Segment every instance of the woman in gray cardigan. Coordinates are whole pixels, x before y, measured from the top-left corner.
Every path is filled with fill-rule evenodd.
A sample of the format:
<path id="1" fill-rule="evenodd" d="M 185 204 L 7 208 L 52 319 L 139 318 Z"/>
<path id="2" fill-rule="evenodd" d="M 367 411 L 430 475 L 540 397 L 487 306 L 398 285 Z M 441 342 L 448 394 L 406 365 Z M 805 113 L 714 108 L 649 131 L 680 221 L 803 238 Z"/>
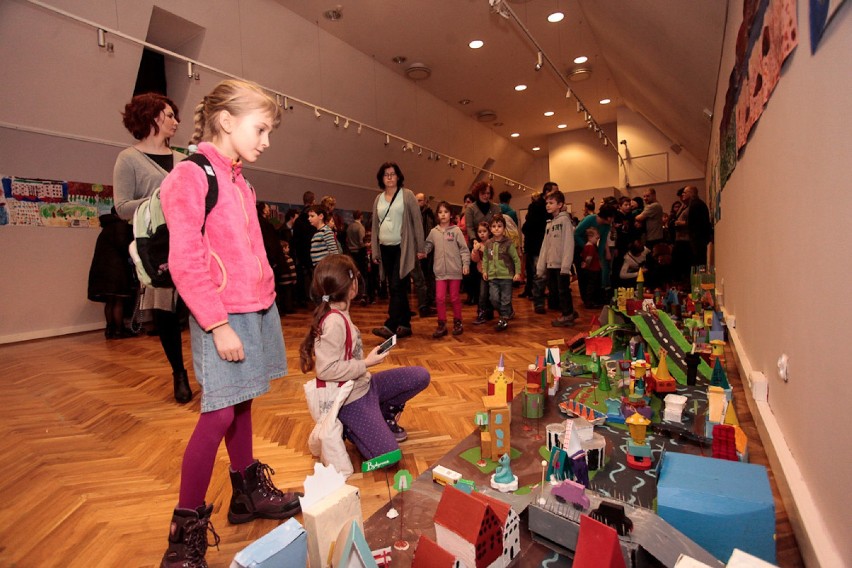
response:
<path id="1" fill-rule="evenodd" d="M 116 159 L 113 178 L 115 209 L 121 218 L 130 221 L 139 205 L 157 189 L 176 163 L 186 157 L 170 149 L 169 140 L 176 132 L 179 123 L 178 108 L 169 98 L 154 92 L 135 96 L 124 108 L 123 124 L 138 142 L 122 151 Z M 143 287 L 140 308 L 153 310 L 153 319 L 162 346 L 172 369 L 173 376 L 174 398 L 180 403 L 190 402 L 192 395 L 184 363 L 181 340 L 181 328 L 177 310 L 179 298 L 174 288 Z"/>
<path id="2" fill-rule="evenodd" d="M 376 175 L 379 188 L 383 190 L 374 200 L 371 243 L 374 262 L 379 264 L 381 272 L 388 281 L 389 301 L 388 316 L 383 327 L 376 328 L 371 331 L 379 337 L 388 338 L 395 334 L 400 338 L 411 336 L 411 314 L 408 299 L 410 287 L 410 278 L 418 253 L 424 252 L 424 238 L 420 210 L 414 193 L 403 187 L 404 177 L 397 163 L 388 162 L 381 165 Z"/>

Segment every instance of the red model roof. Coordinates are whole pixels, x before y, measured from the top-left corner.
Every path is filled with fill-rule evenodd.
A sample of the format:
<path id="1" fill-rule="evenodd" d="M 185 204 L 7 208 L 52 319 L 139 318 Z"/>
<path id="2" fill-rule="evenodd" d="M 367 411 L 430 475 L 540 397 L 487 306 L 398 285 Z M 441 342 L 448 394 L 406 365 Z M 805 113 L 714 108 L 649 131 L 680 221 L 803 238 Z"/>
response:
<path id="1" fill-rule="evenodd" d="M 421 534 L 417 544 L 412 564 L 412 568 L 452 568 L 455 562 L 455 556 L 424 535 Z"/>

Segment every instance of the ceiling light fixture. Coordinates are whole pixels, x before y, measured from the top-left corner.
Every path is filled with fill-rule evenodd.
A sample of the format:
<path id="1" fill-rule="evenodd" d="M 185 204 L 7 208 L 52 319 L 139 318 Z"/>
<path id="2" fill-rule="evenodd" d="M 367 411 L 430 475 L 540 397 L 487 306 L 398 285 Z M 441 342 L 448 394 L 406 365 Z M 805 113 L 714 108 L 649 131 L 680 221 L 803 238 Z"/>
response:
<path id="1" fill-rule="evenodd" d="M 405 74 L 410 80 L 416 81 L 428 79 L 431 75 L 432 71 L 426 64 L 420 63 L 413 63 L 405 70 Z"/>
<path id="2" fill-rule="evenodd" d="M 515 132 L 510 134 L 510 137 L 514 138 L 518 138 L 520 135 L 519 133 Z"/>
<path id="3" fill-rule="evenodd" d="M 467 105 L 471 103 L 472 101 L 469 99 L 465 98 L 458 101 L 459 104 L 462 105 Z"/>
<path id="4" fill-rule="evenodd" d="M 519 92 L 527 89 L 527 85 L 521 84 L 514 86 L 514 90 Z"/>
<path id="5" fill-rule="evenodd" d="M 532 151 L 539 151 L 542 149 L 538 146 L 534 146 L 533 148 L 532 146 Z"/>
<path id="6" fill-rule="evenodd" d="M 343 126 L 344 129 L 348 129 L 350 124 L 349 119 L 347 118 L 344 123 Z"/>
<path id="7" fill-rule="evenodd" d="M 553 111 L 546 111 L 545 113 L 544 111 L 544 116 L 549 117 L 554 115 L 556 113 Z"/>
<path id="8" fill-rule="evenodd" d="M 604 98 L 599 101 L 601 105 L 605 105 L 611 103 L 611 99 L 608 98 Z"/>
<path id="9" fill-rule="evenodd" d="M 359 136 L 362 132 L 362 126 L 363 125 L 359 124 L 357 130 L 357 134 L 359 134 Z"/>
<path id="10" fill-rule="evenodd" d="M 556 126 L 559 129 L 563 129 L 567 128 L 567 124 L 560 124 Z"/>
<path id="11" fill-rule="evenodd" d="M 543 65 L 543 55 L 541 51 L 539 51 L 537 55 L 537 61 L 535 65 L 535 71 L 540 71 Z"/>
<path id="12" fill-rule="evenodd" d="M 570 88 L 569 87 L 566 91 L 566 99 L 571 98 L 572 94 L 572 92 Z"/>
<path id="13" fill-rule="evenodd" d="M 572 82 L 579 82 L 587 80 L 591 77 L 592 72 L 590 68 L 586 67 L 581 67 L 569 71 L 568 76 L 568 80 Z"/>
<path id="14" fill-rule="evenodd" d="M 340 123 L 340 120 L 339 116 L 336 116 L 333 123 L 337 127 L 339 127 Z"/>
<path id="15" fill-rule="evenodd" d="M 338 4 L 335 8 L 328 10 L 323 13 L 323 17 L 330 21 L 337 21 L 342 19 L 342 6 Z"/>
<path id="16" fill-rule="evenodd" d="M 565 15 L 561 12 L 556 11 L 558 12 L 551 13 L 547 18 L 548 22 L 553 23 L 557 23 L 563 20 Z"/>
<path id="17" fill-rule="evenodd" d="M 318 119 L 321 118 L 321 115 L 317 107 L 315 107 L 314 110 L 315 117 Z"/>
<path id="18" fill-rule="evenodd" d="M 497 116 L 496 112 L 492 110 L 482 110 L 477 113 L 476 117 L 479 122 L 492 122 L 496 120 Z"/>
<path id="19" fill-rule="evenodd" d="M 471 40 L 468 45 L 472 49 L 478 49 L 484 46 L 484 41 L 480 40 Z"/>
<path id="20" fill-rule="evenodd" d="M 580 64 L 584 63 L 588 61 L 588 57 L 586 56 L 578 56 L 572 61 L 576 64 Z"/>
<path id="21" fill-rule="evenodd" d="M 407 61 L 407 57 L 403 56 L 396 56 L 392 58 L 392 61 L 397 64 L 401 64 L 406 62 Z"/>
<path id="22" fill-rule="evenodd" d="M 386 134 L 385 146 L 388 146 L 390 143 L 390 138 L 388 134 Z"/>

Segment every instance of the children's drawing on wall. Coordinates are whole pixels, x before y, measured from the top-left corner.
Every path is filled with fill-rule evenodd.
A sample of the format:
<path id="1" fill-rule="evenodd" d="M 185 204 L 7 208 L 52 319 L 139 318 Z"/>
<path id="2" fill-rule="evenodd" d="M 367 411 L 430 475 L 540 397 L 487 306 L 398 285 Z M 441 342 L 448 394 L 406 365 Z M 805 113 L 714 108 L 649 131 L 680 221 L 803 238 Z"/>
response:
<path id="1" fill-rule="evenodd" d="M 749 134 L 762 112 L 780 78 L 782 64 L 798 43 L 796 9 L 796 0 L 770 0 L 762 19 L 756 18 L 750 37 L 750 43 L 745 55 L 747 59 L 747 69 L 737 103 L 737 151 L 741 150 L 745 145 Z M 754 30 L 760 31 L 755 38 Z"/>
<path id="2" fill-rule="evenodd" d="M 840 6 L 844 4 L 845 0 L 810 0 L 810 20 L 811 52 L 814 54 L 825 33 L 826 30 Z"/>
<path id="3" fill-rule="evenodd" d="M 0 220 L 0 225 L 23 225 L 72 228 L 97 228 L 99 215 L 108 213 L 113 205 L 112 186 L 79 182 L 8 177 L 2 177 L 3 211 Z"/>
<path id="4" fill-rule="evenodd" d="M 9 225 L 9 218 L 6 200 L 4 192 L 0 191 L 0 226 Z"/>
<path id="5" fill-rule="evenodd" d="M 731 73 L 720 125 L 720 192 L 736 166 L 737 155 L 744 147 L 751 131 L 760 116 L 780 77 L 781 66 L 798 43 L 798 36 L 795 0 L 745 0 L 743 7 L 743 18 L 738 36 L 735 65 Z"/>

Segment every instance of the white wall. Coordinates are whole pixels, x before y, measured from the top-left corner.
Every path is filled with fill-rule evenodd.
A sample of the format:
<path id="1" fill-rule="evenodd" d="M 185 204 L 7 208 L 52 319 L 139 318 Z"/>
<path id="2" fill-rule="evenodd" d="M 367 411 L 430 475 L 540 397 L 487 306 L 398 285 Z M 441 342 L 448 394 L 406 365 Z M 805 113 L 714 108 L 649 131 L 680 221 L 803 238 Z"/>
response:
<path id="1" fill-rule="evenodd" d="M 298 104 L 286 114 L 269 150 L 247 173 L 262 199 L 299 203 L 304 190 L 337 196 L 338 207 L 369 209 L 376 191 L 375 172 L 384 160 L 398 161 L 411 188 L 458 204 L 475 178 L 473 168 L 449 168 L 447 154 L 480 167 L 491 159 L 496 173 L 521 181 L 529 170 L 535 179 L 546 178 L 535 157 L 384 67 L 289 12 L 272 0 L 246 0 L 153 2 L 149 0 L 54 0 L 50 4 L 103 26 L 145 40 L 153 5 L 204 28 L 204 33 L 185 46 L 198 61 L 354 119 L 348 131 L 333 125 L 333 114 L 315 118 L 312 109 Z M 94 28 L 23 1 L 0 2 L 0 51 L 6 88 L 0 90 L 0 174 L 111 184 L 113 162 L 120 149 L 133 142 L 121 123 L 120 113 L 133 91 L 142 47 L 115 34 L 107 34 L 115 53 L 98 48 Z M 86 301 L 86 277 L 97 231 L 0 226 L 0 343 L 95 328 L 102 323 L 101 306 Z M 223 77 L 201 67 L 197 82 L 177 72 L 170 75 L 170 93 L 174 94 L 184 118 L 173 143 L 184 146 L 192 131 L 192 106 Z M 357 134 L 359 121 L 442 153 L 441 162 L 402 152 L 402 141 L 385 146 L 383 136 L 366 128 Z M 33 300 L 21 301 L 18 290 L 27 289 Z"/>
<path id="2" fill-rule="evenodd" d="M 787 61 L 778 84 L 721 196 L 722 217 L 716 228 L 717 282 L 724 282 L 724 308 L 736 317 L 737 348 L 748 367 L 765 374 L 769 382 L 769 404 L 757 407 L 770 435 L 777 437 L 776 448 L 799 510 L 790 511 L 793 524 L 807 528 L 807 536 L 797 535 L 808 565 L 838 566 L 847 564 L 852 555 L 848 526 L 852 498 L 846 484 L 852 477 L 852 445 L 848 431 L 849 402 L 852 398 L 852 384 L 846 371 L 849 348 L 848 328 L 852 313 L 848 291 L 852 268 L 849 253 L 852 248 L 849 214 L 852 209 L 849 176 L 851 114 L 848 108 L 852 82 L 852 12 L 848 3 L 840 10 L 816 54 L 811 56 L 808 22 L 808 2 L 798 2 L 798 46 Z M 742 0 L 730 0 L 728 25 L 714 114 L 719 118 L 734 59 L 734 44 L 742 12 Z M 787 384 L 778 379 L 776 363 L 781 353 L 789 355 L 790 380 Z M 718 119 L 714 120 L 714 144 L 718 144 Z"/>
<path id="3" fill-rule="evenodd" d="M 566 194 L 566 201 L 570 201 L 568 194 L 575 191 L 586 190 L 594 188 L 613 188 L 618 186 L 618 157 L 612 148 L 604 146 L 596 136 L 584 128 L 548 136 L 551 180 L 559 184 L 560 190 Z M 611 141 L 616 139 L 616 124 L 606 124 L 601 126 Z"/>

